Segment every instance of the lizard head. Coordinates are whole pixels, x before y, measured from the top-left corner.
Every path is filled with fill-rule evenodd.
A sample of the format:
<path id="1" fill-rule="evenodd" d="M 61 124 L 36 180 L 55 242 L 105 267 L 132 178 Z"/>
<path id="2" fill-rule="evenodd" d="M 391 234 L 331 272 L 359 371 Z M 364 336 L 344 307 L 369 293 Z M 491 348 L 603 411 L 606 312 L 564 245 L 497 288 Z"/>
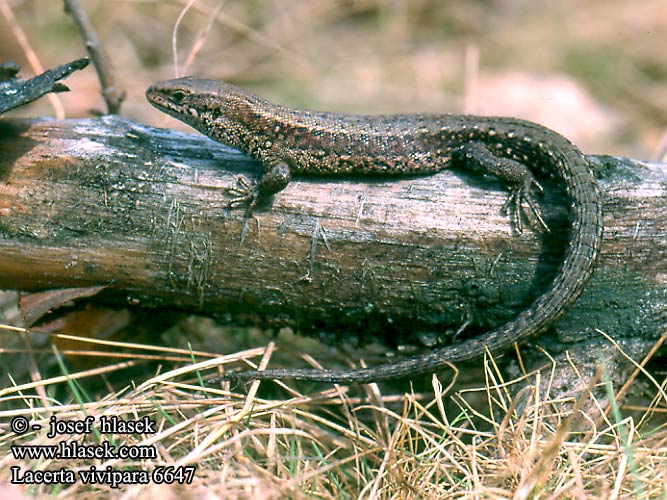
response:
<path id="1" fill-rule="evenodd" d="M 151 104 L 158 109 L 184 122 L 213 139 L 235 148 L 244 150 L 248 147 L 240 141 L 240 137 L 247 137 L 257 125 L 257 111 L 261 100 L 256 96 L 232 84 L 224 82 L 188 77 L 159 82 L 146 89 L 146 97 Z"/>

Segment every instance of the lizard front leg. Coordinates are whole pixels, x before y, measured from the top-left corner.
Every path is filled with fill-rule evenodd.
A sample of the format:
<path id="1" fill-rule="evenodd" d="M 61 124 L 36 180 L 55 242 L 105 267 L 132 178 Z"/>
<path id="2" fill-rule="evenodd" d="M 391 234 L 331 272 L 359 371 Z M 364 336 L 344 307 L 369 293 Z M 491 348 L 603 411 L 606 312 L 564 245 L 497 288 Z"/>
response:
<path id="1" fill-rule="evenodd" d="M 258 180 L 251 180 L 243 176 L 238 178 L 236 186 L 228 188 L 227 192 L 234 197 L 226 203 L 228 208 L 245 205 L 247 214 L 251 215 L 254 208 L 258 202 L 271 196 L 282 190 L 288 185 L 291 180 L 291 172 L 289 166 L 284 160 L 277 159 L 261 161 L 265 170 Z"/>

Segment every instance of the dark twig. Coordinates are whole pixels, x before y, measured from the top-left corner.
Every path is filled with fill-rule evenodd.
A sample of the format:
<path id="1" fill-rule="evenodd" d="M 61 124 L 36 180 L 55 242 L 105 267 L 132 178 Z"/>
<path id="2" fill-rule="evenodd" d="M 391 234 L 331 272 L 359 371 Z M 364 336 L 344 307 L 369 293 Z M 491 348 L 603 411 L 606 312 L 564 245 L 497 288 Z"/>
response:
<path id="1" fill-rule="evenodd" d="M 0 64 L 0 114 L 14 108 L 32 101 L 50 92 L 62 92 L 70 90 L 67 86 L 59 82 L 75 71 L 85 68 L 88 64 L 88 58 L 82 58 L 56 67 L 28 80 L 20 80 L 14 76 L 18 73 L 19 67 L 13 63 L 6 63 Z"/>
<path id="2" fill-rule="evenodd" d="M 96 69 L 102 88 L 102 94 L 107 105 L 108 114 L 118 114 L 122 103 L 125 97 L 125 91 L 117 87 L 115 80 L 115 75 L 111 62 L 101 44 L 94 28 L 85 10 L 78 0 L 64 0 L 65 10 L 74 20 L 86 44 L 86 47 Z"/>

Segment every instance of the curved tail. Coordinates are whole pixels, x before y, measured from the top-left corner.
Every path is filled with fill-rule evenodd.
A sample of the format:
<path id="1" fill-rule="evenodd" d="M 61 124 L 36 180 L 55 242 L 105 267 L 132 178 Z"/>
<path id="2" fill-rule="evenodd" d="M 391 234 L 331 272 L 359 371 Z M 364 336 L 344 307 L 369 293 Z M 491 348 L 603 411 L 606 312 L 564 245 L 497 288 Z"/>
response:
<path id="1" fill-rule="evenodd" d="M 335 383 L 374 382 L 433 372 L 449 364 L 473 359 L 483 356 L 485 352 L 495 353 L 505 349 L 515 343 L 542 332 L 565 312 L 566 308 L 578 298 L 590 278 L 601 245 L 602 235 L 602 210 L 598 185 L 583 154 L 564 138 L 535 124 L 507 120 L 508 130 L 518 127 L 540 130 L 540 135 L 549 137 L 548 151 L 547 145 L 535 144 L 531 146 L 545 164 L 541 168 L 547 173 L 561 179 L 571 200 L 569 242 L 561 267 L 548 290 L 512 320 L 497 328 L 478 336 L 452 345 L 439 348 L 402 360 L 367 368 L 326 370 L 308 369 L 272 369 L 261 371 L 229 372 L 224 378 L 240 380 L 267 379 L 297 379 Z"/>

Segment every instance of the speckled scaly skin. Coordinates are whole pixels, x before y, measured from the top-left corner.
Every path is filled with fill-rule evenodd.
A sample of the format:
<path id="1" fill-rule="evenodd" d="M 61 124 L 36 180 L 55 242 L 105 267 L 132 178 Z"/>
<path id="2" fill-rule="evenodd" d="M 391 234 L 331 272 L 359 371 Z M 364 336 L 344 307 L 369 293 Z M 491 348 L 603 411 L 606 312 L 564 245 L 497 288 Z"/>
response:
<path id="1" fill-rule="evenodd" d="M 448 364 L 478 358 L 486 352 L 496 353 L 543 331 L 563 314 L 582 292 L 593 270 L 602 240 L 602 211 L 598 185 L 583 154 L 564 137 L 535 123 L 512 118 L 444 114 L 356 115 L 298 110 L 275 105 L 229 83 L 187 77 L 158 83 L 147 89 L 146 98 L 157 108 L 183 121 L 211 138 L 249 154 L 264 166 L 265 171 L 257 183 L 244 185 L 234 190 L 237 195 L 229 204 L 245 204 L 252 209 L 258 199 L 278 192 L 288 184 L 292 174 L 319 175 L 396 175 L 433 173 L 449 167 L 493 174 L 510 184 L 510 201 L 519 212 L 525 202 L 540 217 L 530 193 L 532 188 L 542 189 L 530 170 L 554 177 L 563 184 L 567 193 L 570 223 L 569 242 L 562 265 L 547 291 L 509 322 L 482 335 L 402 360 L 361 369 L 320 370 L 314 369 L 275 369 L 229 373 L 229 379 L 298 379 L 340 383 L 381 381 L 437 371 Z"/>

